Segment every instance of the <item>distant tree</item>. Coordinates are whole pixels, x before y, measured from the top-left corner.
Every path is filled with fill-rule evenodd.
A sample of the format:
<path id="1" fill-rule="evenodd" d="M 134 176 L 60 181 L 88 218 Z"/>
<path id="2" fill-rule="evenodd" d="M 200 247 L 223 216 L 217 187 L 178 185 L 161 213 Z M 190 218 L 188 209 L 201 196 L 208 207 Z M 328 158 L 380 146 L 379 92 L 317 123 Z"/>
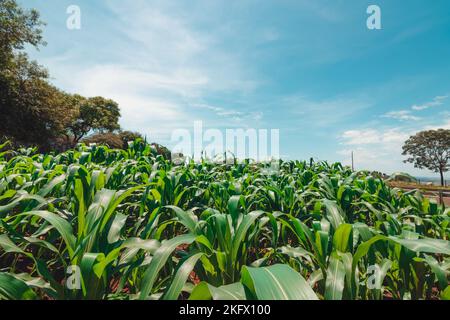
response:
<path id="1" fill-rule="evenodd" d="M 166 160 L 170 160 L 172 159 L 172 155 L 170 150 L 168 148 L 157 143 L 151 143 L 151 144 L 155 150 L 158 155 L 162 155 Z"/>
<path id="2" fill-rule="evenodd" d="M 90 132 L 98 132 L 102 133 L 109 132 L 113 132 L 120 129 L 120 126 L 118 122 L 120 117 L 120 110 L 118 105 L 115 101 L 101 97 L 85 98 L 78 95 L 73 95 L 71 98 L 72 102 L 71 104 L 76 111 L 76 115 L 73 119 L 72 123 L 68 126 L 68 133 L 72 135 L 75 142 L 78 142 Z"/>
<path id="3" fill-rule="evenodd" d="M 70 106 L 66 105 L 64 101 L 64 93 L 59 90 L 47 82 L 47 72 L 35 62 L 30 62 L 25 54 L 19 53 L 13 56 L 8 63 L 7 69 L 0 70 L 0 111 L 2 122 L 0 128 L 0 135 L 8 136 L 17 143 L 25 145 L 38 145 L 42 147 L 47 146 L 49 141 L 63 133 L 74 115 Z"/>
<path id="4" fill-rule="evenodd" d="M 406 141 L 403 147 L 403 155 L 409 156 L 409 158 L 405 160 L 405 163 L 413 163 L 415 167 L 421 169 L 426 168 L 435 172 L 440 172 L 441 184 L 444 187 L 444 172 L 448 171 L 450 167 L 450 130 L 439 129 L 437 130 L 422 131 L 411 137 Z"/>
<path id="5" fill-rule="evenodd" d="M 127 131 L 121 131 L 119 134 L 121 139 L 123 143 L 123 148 L 126 149 L 128 148 L 128 143 L 137 139 L 144 139 L 142 135 L 143 134 L 141 134 L 137 132 Z"/>
<path id="6" fill-rule="evenodd" d="M 128 131 L 121 131 L 117 132 L 100 132 L 92 134 L 86 137 L 81 139 L 81 142 L 88 144 L 94 143 L 100 145 L 106 145 L 111 148 L 119 149 L 121 148 L 126 150 L 130 141 L 134 141 L 137 139 L 143 139 L 143 137 L 140 133 L 136 132 Z M 171 158 L 171 152 L 168 148 L 157 143 L 151 143 L 152 148 L 154 149 L 155 153 L 164 157 L 165 159 L 170 160 Z"/>
<path id="7" fill-rule="evenodd" d="M 37 145 L 44 148 L 49 146 L 49 142 L 64 132 L 73 115 L 69 106 L 64 103 L 64 93 L 48 83 L 48 72 L 35 61 L 31 61 L 23 50 L 28 44 L 38 49 L 40 45 L 44 45 L 41 28 L 44 24 L 39 17 L 39 13 L 35 10 L 26 10 L 21 8 L 15 0 L 0 0 L 0 112 L 1 118 L 0 135 L 10 140 L 16 145 Z"/>
<path id="8" fill-rule="evenodd" d="M 27 146 L 36 145 L 43 149 L 63 150 L 69 148 L 79 141 L 89 133 L 103 132 L 112 132 L 120 128 L 118 121 L 120 116 L 119 105 L 112 100 L 101 97 L 85 98 L 79 95 L 73 95 L 62 92 L 48 82 L 48 71 L 34 61 L 30 61 L 23 49 L 28 45 L 34 46 L 38 49 L 40 45 L 45 45 L 42 36 L 42 27 L 44 23 L 40 20 L 38 11 L 22 9 L 15 0 L 0 0 L 0 113 L 1 117 L 0 130 L 0 136 L 2 140 L 11 139 L 16 146 L 21 145 Z"/>
<path id="9" fill-rule="evenodd" d="M 105 133 L 98 132 L 100 133 L 95 133 L 83 139 L 80 141 L 88 145 L 94 143 L 100 145 L 105 145 L 111 148 L 118 149 L 122 149 L 124 145 L 123 141 L 120 136 L 119 134 L 111 132 L 103 132 Z"/>
<path id="10" fill-rule="evenodd" d="M 87 144 L 93 143 L 110 146 L 108 147 L 112 148 L 123 149 L 128 149 L 128 143 L 137 139 L 142 139 L 142 135 L 140 133 L 128 131 L 119 131 L 118 133 L 110 132 L 101 132 L 95 133 L 86 137 L 80 141 Z"/>
<path id="11" fill-rule="evenodd" d="M 374 178 L 381 179 L 388 179 L 389 177 L 388 175 L 382 172 L 377 171 L 373 171 L 369 173 L 371 174 L 370 175 L 374 177 Z"/>

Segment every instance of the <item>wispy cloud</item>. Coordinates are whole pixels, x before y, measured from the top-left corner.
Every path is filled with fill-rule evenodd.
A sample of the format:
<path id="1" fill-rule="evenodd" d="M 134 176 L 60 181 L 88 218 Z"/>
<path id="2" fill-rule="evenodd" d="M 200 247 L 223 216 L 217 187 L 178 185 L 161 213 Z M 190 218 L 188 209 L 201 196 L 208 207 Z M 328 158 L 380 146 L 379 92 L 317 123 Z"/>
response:
<path id="1" fill-rule="evenodd" d="M 228 37 L 228 29 L 211 30 L 195 27 L 197 15 L 192 13 L 187 15 L 183 6 L 172 6 L 163 2 L 158 2 L 150 4 L 146 1 L 135 1 L 132 6 L 124 2 L 110 2 L 110 8 L 115 14 L 118 19 L 115 27 L 127 40 L 123 55 L 125 59 L 132 60 L 127 62 L 135 66 L 137 61 L 142 61 L 140 67 L 145 70 L 165 75 L 173 74 L 177 70 L 188 70 L 188 72 L 201 75 L 206 80 L 202 86 L 203 92 L 233 92 L 237 94 L 250 92 L 256 88 L 261 81 L 255 71 L 251 70 L 250 66 L 244 63 L 237 53 L 222 45 L 222 41 Z"/>
<path id="2" fill-rule="evenodd" d="M 107 1 L 105 10 L 110 11 L 109 24 L 116 36 L 109 39 L 107 47 L 97 46 L 95 55 L 88 54 L 79 48 L 75 50 L 47 58 L 44 62 L 50 67 L 55 83 L 68 91 L 90 96 L 100 95 L 113 99 L 119 103 L 122 115 L 121 124 L 125 129 L 137 130 L 167 144 L 172 130 L 177 128 L 191 126 L 195 120 L 202 120 L 208 124 L 232 125 L 250 120 L 260 120 L 264 114 L 260 112 L 247 112 L 225 106 L 208 113 L 201 112 L 194 106 L 207 102 L 209 96 L 228 95 L 238 98 L 251 92 L 257 88 L 262 80 L 236 53 L 221 45 L 224 30 L 214 31 L 195 27 L 195 13 L 186 14 L 181 8 L 164 1 L 149 2 L 138 0 L 132 4 L 123 2 Z M 274 28 L 267 28 L 261 36 L 267 41 L 275 41 L 279 35 Z M 82 63 L 84 57 L 90 57 Z"/>
<path id="3" fill-rule="evenodd" d="M 412 112 L 409 110 L 401 110 L 399 111 L 392 111 L 382 115 L 382 117 L 396 119 L 396 120 L 407 121 L 417 121 L 421 119 L 420 117 L 412 115 Z"/>
<path id="4" fill-rule="evenodd" d="M 402 147 L 404 143 L 409 137 L 422 130 L 450 129 L 450 118 L 445 118 L 441 122 L 434 125 L 423 125 L 419 127 L 401 126 L 396 127 L 378 128 L 368 128 L 348 130 L 340 134 L 339 138 L 342 148 L 337 151 L 338 155 L 342 156 L 342 161 L 348 164 L 351 152 L 354 152 L 355 161 L 357 169 L 381 170 L 387 173 L 391 173 L 395 171 L 401 170 L 413 173 L 419 173 L 418 169 L 414 169 L 412 165 L 403 163 L 404 158 L 402 155 Z"/>
<path id="5" fill-rule="evenodd" d="M 359 129 L 346 130 L 339 135 L 340 144 L 344 147 L 336 152 L 343 157 L 344 162 L 348 162 L 348 155 L 353 151 L 357 160 L 359 169 L 383 170 L 387 172 L 391 172 L 396 168 L 402 168 L 406 171 L 412 172 L 416 171 L 411 165 L 403 164 L 402 148 L 403 144 L 409 137 L 422 130 L 450 129 L 450 121 L 449 114 L 445 112 L 441 112 L 441 116 L 437 124 L 435 117 L 420 117 L 415 114 L 418 112 L 433 107 L 442 105 L 448 96 L 435 96 L 431 101 L 421 105 L 414 105 L 409 110 L 390 111 L 380 116 L 383 118 L 389 118 L 402 121 L 395 126 L 391 127 L 385 125 L 380 128 L 379 123 L 377 127 L 369 126 Z"/>
<path id="6" fill-rule="evenodd" d="M 259 121 L 263 118 L 263 111 L 250 112 L 240 111 L 235 109 L 219 107 L 205 104 L 193 104 L 192 106 L 196 108 L 207 110 L 211 111 L 221 118 L 229 118 L 237 122 L 248 121 Z"/>
<path id="7" fill-rule="evenodd" d="M 414 105 L 410 108 L 413 110 L 419 111 L 428 109 L 429 108 L 442 105 L 444 102 L 448 97 L 449 96 L 445 95 L 443 96 L 436 96 L 433 100 L 423 104 L 419 105 Z"/>
<path id="8" fill-rule="evenodd" d="M 77 31 L 65 30 L 64 19 L 65 0 L 33 1 L 47 22 L 46 35 L 49 45 L 32 57 L 49 68 L 54 84 L 64 90 L 85 95 L 101 95 L 119 101 L 122 113 L 121 124 L 124 129 L 137 130 L 164 144 L 169 139 L 171 131 L 178 128 L 192 128 L 193 121 L 202 120 L 205 127 L 216 128 L 241 127 L 279 128 L 283 153 L 298 159 L 315 155 L 325 159 L 335 158 L 337 152 L 357 151 L 358 166 L 388 168 L 401 167 L 401 158 L 398 154 L 402 138 L 423 128 L 449 127 L 448 115 L 444 113 L 448 97 L 443 95 L 412 102 L 407 97 L 448 92 L 448 52 L 450 45 L 437 39 L 446 37 L 448 4 L 438 3 L 427 6 L 425 15 L 423 6 L 413 5 L 408 15 L 402 15 L 404 7 L 392 3 L 386 9 L 400 18 L 382 32 L 369 32 L 365 27 L 365 7 L 341 1 L 231 1 L 196 0 L 185 2 L 166 0 L 105 0 L 98 3 L 87 0 L 78 0 L 83 12 L 83 28 Z M 418 54 L 405 61 L 404 56 L 416 49 Z"/>
<path id="9" fill-rule="evenodd" d="M 349 156 L 353 151 L 354 155 L 355 165 L 356 169 L 363 169 L 383 171 L 390 174 L 394 169 L 402 166 L 402 157 L 401 152 L 403 142 L 410 136 L 400 128 L 392 128 L 384 130 L 380 129 L 369 128 L 359 130 L 351 130 L 344 132 L 341 136 L 341 144 L 346 146 L 336 152 L 341 156 L 344 163 L 348 163 Z"/>
<path id="10" fill-rule="evenodd" d="M 393 119 L 403 121 L 418 121 L 423 119 L 423 118 L 415 114 L 421 111 L 434 107 L 443 105 L 445 101 L 448 97 L 447 95 L 435 96 L 431 101 L 430 101 L 423 104 L 410 106 L 412 107 L 407 110 L 389 111 L 380 117 Z"/>
<path id="11" fill-rule="evenodd" d="M 370 129 L 357 130 L 353 130 L 345 131 L 341 136 L 343 141 L 342 143 L 346 145 L 358 145 L 377 144 L 399 142 L 404 141 L 408 136 L 408 134 L 403 132 L 400 128 L 392 128 L 384 131 L 377 129 Z"/>

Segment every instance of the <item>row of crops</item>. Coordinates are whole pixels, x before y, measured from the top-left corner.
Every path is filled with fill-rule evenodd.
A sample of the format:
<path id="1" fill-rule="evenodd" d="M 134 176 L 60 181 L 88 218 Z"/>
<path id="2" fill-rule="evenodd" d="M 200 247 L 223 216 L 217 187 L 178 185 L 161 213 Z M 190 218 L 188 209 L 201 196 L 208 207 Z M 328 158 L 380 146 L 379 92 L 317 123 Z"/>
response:
<path id="1" fill-rule="evenodd" d="M 364 172 L 354 172 L 338 163 L 289 161 L 280 163 L 278 171 L 267 170 L 270 164 L 249 162 L 222 164 L 206 162 L 175 165 L 158 155 L 149 145 L 137 140 L 126 150 L 115 150 L 102 146 L 79 146 L 74 150 L 55 155 L 33 154 L 32 150 L 0 151 L 0 299 L 7 299 L 256 299 L 450 299 L 449 273 L 450 265 L 450 211 L 414 191 L 406 192 L 393 188 Z"/>

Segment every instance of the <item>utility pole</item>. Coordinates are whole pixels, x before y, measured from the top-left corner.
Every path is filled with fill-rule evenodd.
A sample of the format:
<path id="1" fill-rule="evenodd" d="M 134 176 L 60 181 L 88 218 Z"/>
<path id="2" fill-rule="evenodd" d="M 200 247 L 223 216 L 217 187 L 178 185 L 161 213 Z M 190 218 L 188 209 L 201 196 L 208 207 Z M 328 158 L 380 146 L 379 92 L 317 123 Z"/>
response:
<path id="1" fill-rule="evenodd" d="M 353 170 L 354 172 L 354 154 L 352 150 L 351 155 L 352 172 Z"/>

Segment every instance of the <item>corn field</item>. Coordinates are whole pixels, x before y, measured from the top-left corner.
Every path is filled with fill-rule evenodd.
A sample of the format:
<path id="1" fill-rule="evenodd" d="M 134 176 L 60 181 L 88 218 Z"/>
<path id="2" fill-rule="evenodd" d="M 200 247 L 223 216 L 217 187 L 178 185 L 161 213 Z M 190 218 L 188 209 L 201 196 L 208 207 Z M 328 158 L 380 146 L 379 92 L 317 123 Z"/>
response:
<path id="1" fill-rule="evenodd" d="M 0 299 L 29 299 L 200 300 L 291 300 L 450 299 L 449 273 L 450 265 L 450 210 L 429 200 L 416 191 L 407 192 L 393 188 L 366 172 L 354 172 L 338 163 L 290 161 L 279 161 L 279 170 L 272 172 L 267 164 L 248 161 L 220 164 L 206 161 L 175 164 L 159 155 L 145 142 L 136 139 L 127 150 L 110 149 L 106 146 L 84 145 L 60 154 L 34 154 L 32 149 L 2 152 L 6 146 L 0 147 Z"/>

